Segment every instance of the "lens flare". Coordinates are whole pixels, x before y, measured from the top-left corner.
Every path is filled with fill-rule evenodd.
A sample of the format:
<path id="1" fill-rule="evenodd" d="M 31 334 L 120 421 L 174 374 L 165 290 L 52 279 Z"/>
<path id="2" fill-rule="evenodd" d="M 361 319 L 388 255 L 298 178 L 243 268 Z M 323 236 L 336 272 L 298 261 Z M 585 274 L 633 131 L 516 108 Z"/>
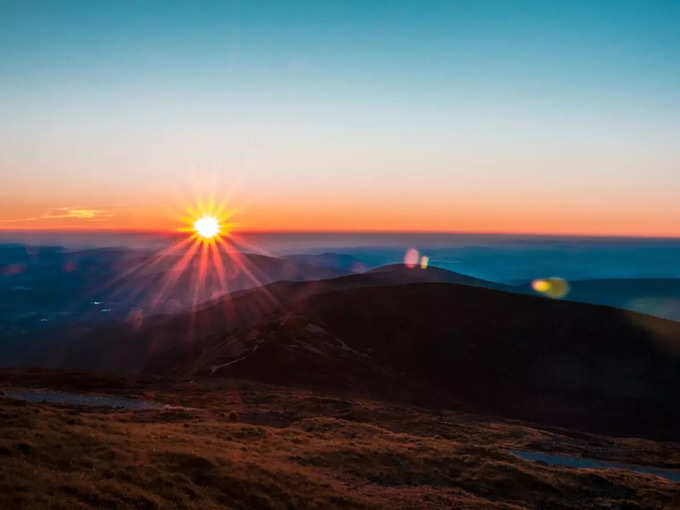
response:
<path id="1" fill-rule="evenodd" d="M 564 297 L 568 294 L 570 289 L 569 284 L 565 279 L 557 277 L 549 277 L 551 278 L 539 279 L 534 280 L 531 285 L 533 290 L 546 296 L 555 299 L 560 299 Z"/>
<path id="2" fill-rule="evenodd" d="M 419 251 L 415 248 L 411 248 L 406 251 L 404 258 L 404 265 L 410 268 L 414 268 L 418 265 L 420 257 Z"/>
<path id="3" fill-rule="evenodd" d="M 534 280 L 532 283 L 532 287 L 535 291 L 543 293 L 548 291 L 550 287 L 550 283 L 546 280 Z"/>

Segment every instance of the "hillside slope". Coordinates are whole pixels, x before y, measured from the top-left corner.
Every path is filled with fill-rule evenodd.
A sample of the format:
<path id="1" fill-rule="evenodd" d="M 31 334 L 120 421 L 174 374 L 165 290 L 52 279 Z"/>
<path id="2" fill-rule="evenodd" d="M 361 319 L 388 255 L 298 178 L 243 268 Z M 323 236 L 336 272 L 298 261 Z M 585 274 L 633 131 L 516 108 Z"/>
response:
<path id="1" fill-rule="evenodd" d="M 282 282 L 236 294 L 195 313 L 155 318 L 139 328 L 109 328 L 71 345 L 61 358 L 62 365 L 106 369 L 142 369 L 148 373 L 183 378 L 206 377 L 241 377 L 281 384 L 362 392 L 397 398 L 408 398 L 430 406 L 446 407 L 459 402 L 483 410 L 573 427 L 670 437 L 675 436 L 680 417 L 675 404 L 675 391 L 680 385 L 680 324 L 613 308 L 513 294 L 477 287 L 446 283 L 378 284 L 371 273 L 315 282 Z M 400 281 L 390 270 L 378 275 L 379 280 Z"/>

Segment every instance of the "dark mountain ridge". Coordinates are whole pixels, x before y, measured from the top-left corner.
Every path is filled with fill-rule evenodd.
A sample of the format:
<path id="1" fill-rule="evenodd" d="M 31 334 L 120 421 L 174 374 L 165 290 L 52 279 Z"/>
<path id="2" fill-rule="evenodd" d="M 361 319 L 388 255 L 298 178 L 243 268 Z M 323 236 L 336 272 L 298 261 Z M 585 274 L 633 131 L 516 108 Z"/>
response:
<path id="1" fill-rule="evenodd" d="M 401 398 L 412 398 L 427 405 L 447 407 L 461 403 L 478 409 L 565 426 L 630 434 L 676 437 L 680 415 L 675 404 L 675 391 L 680 385 L 680 324 L 614 308 L 546 299 L 456 283 L 422 282 L 436 273 L 455 280 L 459 275 L 399 267 L 314 282 L 281 282 L 238 293 L 193 313 L 153 318 L 140 328 L 108 328 L 71 345 L 58 358 L 62 365 L 106 369 L 136 369 L 152 374 L 183 378 L 208 377 L 246 378 L 281 384 L 315 386 L 342 391 L 359 391 Z"/>

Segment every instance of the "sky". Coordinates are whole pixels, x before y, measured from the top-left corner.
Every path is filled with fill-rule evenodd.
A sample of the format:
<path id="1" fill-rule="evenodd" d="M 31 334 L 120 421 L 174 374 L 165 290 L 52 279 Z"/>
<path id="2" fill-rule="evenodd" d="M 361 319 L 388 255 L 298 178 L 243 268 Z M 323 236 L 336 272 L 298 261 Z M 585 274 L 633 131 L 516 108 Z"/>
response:
<path id="1" fill-rule="evenodd" d="M 0 0 L 0 229 L 116 229 L 173 230 L 186 207 L 212 197 L 234 211 L 236 228 L 244 230 L 360 230 L 498 232 L 611 235 L 680 236 L 680 1 L 531 1 L 183 2 L 45 2 Z"/>

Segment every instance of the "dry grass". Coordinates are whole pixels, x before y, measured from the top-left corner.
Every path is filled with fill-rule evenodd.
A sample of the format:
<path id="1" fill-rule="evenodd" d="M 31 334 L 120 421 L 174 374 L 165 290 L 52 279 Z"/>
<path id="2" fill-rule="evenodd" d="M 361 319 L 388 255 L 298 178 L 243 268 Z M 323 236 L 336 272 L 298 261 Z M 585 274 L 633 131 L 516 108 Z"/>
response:
<path id="1" fill-rule="evenodd" d="M 177 405 L 192 406 L 193 410 L 121 412 L 0 400 L 0 508 L 164 508 L 444 508 L 671 508 L 680 506 L 680 485 L 652 476 L 636 475 L 628 472 L 561 469 L 524 461 L 504 452 L 504 448 L 526 448 L 587 455 L 629 462 L 647 462 L 662 466 L 680 466 L 680 445 L 567 432 L 458 412 L 435 413 L 414 407 L 240 382 L 185 383 L 170 387 L 156 383 L 141 385 L 125 380 L 91 380 L 86 376 L 5 373 L 0 379 L 2 385 L 47 386 L 57 389 L 95 388 L 101 392 L 143 397 Z"/>

